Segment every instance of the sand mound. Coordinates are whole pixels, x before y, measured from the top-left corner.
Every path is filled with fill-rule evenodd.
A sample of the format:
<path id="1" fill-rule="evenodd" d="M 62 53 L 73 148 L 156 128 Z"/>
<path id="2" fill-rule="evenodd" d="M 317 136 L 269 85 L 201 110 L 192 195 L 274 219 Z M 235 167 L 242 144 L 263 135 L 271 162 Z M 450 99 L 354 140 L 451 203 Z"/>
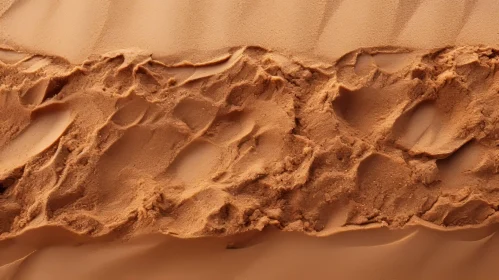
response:
<path id="1" fill-rule="evenodd" d="M 128 236 L 151 231 L 184 237 L 234 234 L 273 225 L 284 230 L 326 234 L 347 228 L 372 224 L 396 228 L 423 220 L 439 226 L 477 225 L 495 220 L 498 202 L 497 183 L 498 100 L 496 66 L 499 62 L 498 50 L 482 47 L 456 47 L 428 51 L 393 48 L 362 49 L 347 54 L 333 64 L 302 62 L 259 47 L 233 49 L 229 54 L 198 64 L 154 60 L 148 53 L 131 50 L 109 53 L 75 66 L 57 57 L 24 55 L 3 50 L 0 68 L 0 125 L 0 233 L 2 237 L 14 236 L 27 229 L 49 225 L 62 226 L 73 232 L 94 236 L 111 235 Z"/>

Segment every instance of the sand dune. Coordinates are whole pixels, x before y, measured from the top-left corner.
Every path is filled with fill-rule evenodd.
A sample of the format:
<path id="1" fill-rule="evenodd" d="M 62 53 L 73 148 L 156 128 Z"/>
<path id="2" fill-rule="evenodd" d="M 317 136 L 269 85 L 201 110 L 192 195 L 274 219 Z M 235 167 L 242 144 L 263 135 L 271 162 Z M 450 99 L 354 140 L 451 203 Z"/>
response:
<path id="1" fill-rule="evenodd" d="M 499 5 L 496 1 L 480 0 L 465 1 L 431 0 L 404 1 L 390 0 L 363 1 L 351 0 L 307 1 L 217 1 L 213 3 L 205 1 L 175 1 L 171 0 L 119 1 L 76 0 L 71 2 L 47 0 L 4 0 L 0 7 L 0 42 L 34 52 L 41 52 L 65 57 L 74 62 L 80 62 L 91 54 L 99 54 L 117 49 L 138 48 L 148 50 L 158 56 L 169 55 L 185 58 L 186 54 L 193 56 L 203 56 L 195 50 L 201 50 L 205 53 L 239 45 L 256 45 L 296 54 L 315 55 L 331 58 L 336 58 L 356 48 L 389 45 L 423 48 L 431 48 L 449 45 L 483 44 L 494 46 L 499 40 L 499 33 L 495 32 L 499 19 L 495 16 L 499 11 Z"/>

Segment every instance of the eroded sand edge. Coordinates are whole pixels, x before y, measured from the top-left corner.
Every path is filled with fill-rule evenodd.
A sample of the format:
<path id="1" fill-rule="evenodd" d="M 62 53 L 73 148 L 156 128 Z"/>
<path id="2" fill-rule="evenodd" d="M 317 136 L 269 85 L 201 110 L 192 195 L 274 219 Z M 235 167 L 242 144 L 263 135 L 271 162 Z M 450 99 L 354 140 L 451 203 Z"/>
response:
<path id="1" fill-rule="evenodd" d="M 60 58 L 22 54 L 4 50 L 0 67 L 1 99 L 0 165 L 2 188 L 0 199 L 0 233 L 3 238 L 12 237 L 27 229 L 50 225 L 63 227 L 73 232 L 93 236 L 113 236 L 126 237 L 157 232 L 184 237 L 232 235 L 272 225 L 286 231 L 301 231 L 314 235 L 327 235 L 337 231 L 369 225 L 397 228 L 416 223 L 447 227 L 476 226 L 495 222 L 497 218 L 497 121 L 497 75 L 498 51 L 489 47 L 470 46 L 437 49 L 429 51 L 394 48 L 361 49 L 348 53 L 333 64 L 297 60 L 257 47 L 234 48 L 231 53 L 200 64 L 153 60 L 148 52 L 118 51 L 90 59 L 79 65 L 73 65 Z"/>

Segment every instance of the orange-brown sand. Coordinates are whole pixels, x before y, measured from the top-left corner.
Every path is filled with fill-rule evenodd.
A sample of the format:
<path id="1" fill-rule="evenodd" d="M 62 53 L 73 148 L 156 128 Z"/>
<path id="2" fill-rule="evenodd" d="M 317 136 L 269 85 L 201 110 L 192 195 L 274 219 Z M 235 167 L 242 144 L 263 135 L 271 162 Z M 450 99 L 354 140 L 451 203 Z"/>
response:
<path id="1" fill-rule="evenodd" d="M 499 16 L 499 2 L 491 0 L 315 0 L 308 1 L 298 0 L 222 0 L 218 1 L 196 0 L 183 1 L 169 0 L 74 0 L 68 1 L 46 0 L 2 0 L 0 4 L 0 42 L 33 53 L 54 54 L 65 57 L 73 62 L 81 62 L 92 54 L 100 54 L 118 49 L 138 48 L 147 50 L 158 56 L 168 55 L 176 57 L 180 60 L 194 56 L 205 58 L 225 48 L 243 45 L 257 45 L 283 52 L 334 59 L 356 48 L 392 45 L 419 48 L 434 48 L 449 45 L 470 45 L 483 44 L 497 47 L 499 43 Z"/>
<path id="2" fill-rule="evenodd" d="M 304 62 L 258 47 L 233 48 L 228 55 L 203 63 L 175 63 L 153 59 L 147 53 L 131 51 L 108 53 L 75 66 L 58 57 L 26 55 L 5 50 L 0 70 L 2 123 L 0 136 L 1 239 L 11 240 L 27 231 L 51 226 L 96 239 L 122 239 L 158 233 L 180 237 L 231 236 L 272 227 L 284 231 L 305 232 L 311 235 L 327 235 L 344 231 L 374 227 L 401 228 L 414 224 L 438 228 L 476 227 L 497 223 L 497 142 L 499 138 L 497 107 L 499 51 L 493 48 L 468 46 L 425 50 L 394 48 L 361 49 L 348 53 L 332 64 L 321 62 Z M 228 248 L 247 247 L 246 242 L 236 243 Z"/>
<path id="3" fill-rule="evenodd" d="M 452 232 L 416 227 L 396 231 L 384 229 L 353 231 L 326 237 L 309 237 L 298 233 L 278 232 L 270 230 L 251 237 L 182 239 L 165 236 L 145 236 L 125 243 L 113 241 L 98 241 L 75 235 L 61 229 L 47 228 L 27 232 L 17 239 L 0 242 L 0 263 L 7 263 L 0 268 L 0 279 L 45 279 L 49 280 L 84 279 L 181 279 L 185 280 L 212 279 L 228 280 L 237 279 L 303 279 L 380 280 L 393 279 L 416 280 L 424 279 L 442 280 L 496 279 L 499 253 L 498 227 L 476 230 L 460 230 Z M 235 242 L 242 242 L 244 248 L 234 247 Z"/>
<path id="4" fill-rule="evenodd" d="M 75 66 L 59 58 L 32 56 L 1 67 L 2 123 L 0 141 L 0 181 L 2 185 L 2 236 L 13 236 L 25 229 L 47 225 L 58 225 L 93 236 L 160 232 L 185 237 L 234 234 L 273 225 L 284 230 L 326 234 L 344 227 L 377 224 L 395 228 L 421 220 L 440 226 L 478 225 L 496 220 L 497 197 L 497 143 L 499 136 L 497 106 L 499 50 L 481 47 L 458 47 L 425 51 L 391 48 L 363 49 L 346 54 L 334 64 L 305 64 L 261 48 L 236 48 L 228 55 L 203 64 L 172 64 L 155 60 L 143 53 L 110 53 Z"/>
<path id="5" fill-rule="evenodd" d="M 498 169 L 498 99 L 499 33 L 494 32 L 499 6 L 491 1 L 236 1 L 99 1 L 7 0 L 0 3 L 0 279 L 342 279 L 494 279 L 497 273 Z"/>

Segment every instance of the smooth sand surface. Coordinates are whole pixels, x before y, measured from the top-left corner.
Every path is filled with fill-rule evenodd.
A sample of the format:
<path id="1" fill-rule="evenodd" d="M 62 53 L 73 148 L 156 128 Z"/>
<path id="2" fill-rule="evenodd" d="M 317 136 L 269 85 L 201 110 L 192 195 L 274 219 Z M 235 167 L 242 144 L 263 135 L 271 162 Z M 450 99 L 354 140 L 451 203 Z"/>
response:
<path id="1" fill-rule="evenodd" d="M 84 237 L 60 230 L 35 230 L 26 233 L 13 241 L 8 240 L 0 242 L 0 278 L 5 279 L 47 280 L 70 279 L 202 279 L 302 279 L 375 280 L 398 279 L 416 280 L 420 279 L 441 280 L 495 279 L 497 274 L 497 259 L 499 255 L 499 239 L 494 229 L 462 230 L 455 232 L 444 232 L 422 227 L 396 231 L 377 229 L 344 233 L 322 238 L 310 237 L 294 233 L 285 233 L 269 230 L 259 233 L 229 238 L 178 239 L 164 236 L 146 236 L 123 243 L 119 242 L 90 241 Z M 77 242 L 86 244 L 76 246 Z"/>
<path id="2" fill-rule="evenodd" d="M 297 0 L 251 1 L 201 1 L 149 0 L 121 1 L 81 0 L 65 1 L 43 0 L 5 0 L 0 3 L 0 42 L 32 52 L 41 52 L 65 57 L 74 62 L 80 62 L 91 54 L 130 48 L 145 49 L 157 55 L 172 55 L 183 57 L 188 53 L 203 56 L 197 50 L 207 52 L 240 45 L 256 45 L 288 52 L 336 58 L 356 48 L 389 45 L 423 48 L 431 48 L 452 45 L 482 44 L 494 46 L 499 42 L 498 24 L 499 2 L 487 0 L 454 1 L 448 0 L 375 0 L 363 1 L 351 0 L 305 1 Z"/>
<path id="3" fill-rule="evenodd" d="M 8 0 L 0 2 L 0 256 L 0 279 L 307 279 L 494 279 L 497 272 L 498 181 L 499 99 L 497 33 L 499 5 L 493 1 L 93 1 Z"/>

